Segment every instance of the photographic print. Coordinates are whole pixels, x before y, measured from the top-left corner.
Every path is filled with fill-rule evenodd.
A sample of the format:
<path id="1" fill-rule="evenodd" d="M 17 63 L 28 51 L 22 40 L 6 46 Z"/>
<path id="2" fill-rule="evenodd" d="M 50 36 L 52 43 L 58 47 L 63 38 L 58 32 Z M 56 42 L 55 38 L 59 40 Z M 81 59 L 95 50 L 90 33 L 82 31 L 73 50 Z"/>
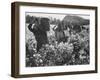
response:
<path id="1" fill-rule="evenodd" d="M 95 6 L 87 6 L 69 5 L 53 4 L 33 3 L 19 2 L 16 2 L 12 3 L 12 34 L 11 32 L 12 38 L 11 37 L 12 43 L 12 49 L 11 64 L 12 62 L 11 69 L 11 76 L 16 78 L 35 77 L 46 76 L 67 75 L 78 74 L 93 73 L 97 73 L 97 7 Z"/>
<path id="2" fill-rule="evenodd" d="M 25 37 L 26 43 L 25 41 L 26 47 L 26 67 L 30 67 L 49 66 L 58 66 L 63 65 L 61 66 L 74 65 L 88 65 L 90 62 L 90 57 L 89 40 L 90 42 L 89 35 L 90 21 L 89 17 L 91 16 L 87 15 L 81 14 L 76 15 L 72 14 L 61 14 L 57 13 L 57 14 L 40 13 L 36 13 L 32 12 L 33 13 L 27 12 L 26 13 L 26 20 L 25 33 Z"/>

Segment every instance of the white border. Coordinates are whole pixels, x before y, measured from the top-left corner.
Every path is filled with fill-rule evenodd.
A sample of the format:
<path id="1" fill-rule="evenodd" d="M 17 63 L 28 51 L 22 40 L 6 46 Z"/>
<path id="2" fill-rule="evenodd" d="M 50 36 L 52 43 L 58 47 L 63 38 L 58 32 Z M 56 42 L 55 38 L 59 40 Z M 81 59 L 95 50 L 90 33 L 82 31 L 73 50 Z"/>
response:
<path id="1" fill-rule="evenodd" d="M 39 7 L 33 6 L 35 7 L 31 6 L 33 7 L 29 6 L 20 6 L 20 19 L 19 17 L 20 24 L 19 29 L 20 27 L 20 42 L 19 46 L 20 52 L 19 50 L 20 62 L 19 61 L 20 67 L 19 65 L 20 72 L 18 73 L 23 74 L 33 74 L 44 73 L 48 73 L 63 72 L 69 72 L 78 71 L 82 71 L 95 70 L 95 33 L 94 35 L 95 31 L 95 12 L 94 10 L 78 9 L 61 8 L 43 7 Z M 86 14 L 90 15 L 90 64 L 88 65 L 79 65 L 67 66 L 63 66 L 47 67 L 38 67 L 26 68 L 25 65 L 25 12 L 41 12 L 56 13 L 62 13 L 66 14 L 64 13 L 71 14 L 69 13 L 76 14 L 83 14 L 88 15 Z"/>

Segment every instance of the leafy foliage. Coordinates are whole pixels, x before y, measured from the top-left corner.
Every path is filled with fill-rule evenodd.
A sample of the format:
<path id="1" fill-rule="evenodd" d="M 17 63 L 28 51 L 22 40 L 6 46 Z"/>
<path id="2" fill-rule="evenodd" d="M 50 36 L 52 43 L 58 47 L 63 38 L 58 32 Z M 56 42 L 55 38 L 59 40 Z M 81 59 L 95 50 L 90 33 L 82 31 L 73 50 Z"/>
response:
<path id="1" fill-rule="evenodd" d="M 26 64 L 27 62 L 26 66 L 28 67 L 41 66 L 52 66 L 67 65 L 74 65 L 89 64 L 90 60 L 89 57 L 90 59 L 89 54 L 89 32 L 86 31 L 88 30 L 83 30 L 79 33 L 74 33 L 72 32 L 68 39 L 68 41 L 64 42 L 62 42 L 58 43 L 55 38 L 54 35 L 49 36 L 49 44 L 43 45 L 41 49 L 37 52 L 36 49 L 37 48 L 32 45 L 34 45 L 34 41 L 30 40 L 29 39 L 26 43 Z"/>

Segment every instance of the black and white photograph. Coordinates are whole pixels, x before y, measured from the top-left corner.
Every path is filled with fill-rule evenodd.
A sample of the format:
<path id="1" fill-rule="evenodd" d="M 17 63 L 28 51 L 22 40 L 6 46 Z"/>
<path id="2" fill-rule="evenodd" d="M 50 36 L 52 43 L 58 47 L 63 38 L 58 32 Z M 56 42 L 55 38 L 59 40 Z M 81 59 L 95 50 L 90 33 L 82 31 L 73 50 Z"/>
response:
<path id="1" fill-rule="evenodd" d="M 97 23 L 97 7 L 92 6 L 88 6 L 68 5 L 48 4 L 36 3 L 32 3 L 16 2 L 12 4 L 12 76 L 17 77 L 31 77 L 48 76 L 63 75 L 78 74 L 93 73 L 97 73 Z"/>
<path id="2" fill-rule="evenodd" d="M 59 66 L 84 65 L 89 65 L 90 63 L 90 15 L 82 14 L 66 14 L 68 13 L 63 14 L 57 13 L 47 13 L 29 12 L 25 12 L 25 48 L 26 53 L 25 60 L 25 66 L 28 67 L 42 67 L 55 66 Z"/>

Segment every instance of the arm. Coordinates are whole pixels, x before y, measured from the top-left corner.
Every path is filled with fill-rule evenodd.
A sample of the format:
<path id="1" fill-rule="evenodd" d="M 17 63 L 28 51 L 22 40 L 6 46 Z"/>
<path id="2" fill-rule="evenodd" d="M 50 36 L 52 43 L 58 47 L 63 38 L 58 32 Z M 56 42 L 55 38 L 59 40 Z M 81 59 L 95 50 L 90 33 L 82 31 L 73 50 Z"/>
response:
<path id="1" fill-rule="evenodd" d="M 54 31 L 55 31 L 57 26 L 56 25 L 52 28 L 53 30 Z"/>
<path id="2" fill-rule="evenodd" d="M 29 24 L 28 27 L 28 28 L 32 33 L 33 31 L 32 24 Z"/>
<path id="3" fill-rule="evenodd" d="M 28 28 L 29 30 L 34 33 L 35 32 L 37 31 L 36 26 L 35 24 L 33 28 L 31 23 L 30 25 L 29 23 Z"/>

